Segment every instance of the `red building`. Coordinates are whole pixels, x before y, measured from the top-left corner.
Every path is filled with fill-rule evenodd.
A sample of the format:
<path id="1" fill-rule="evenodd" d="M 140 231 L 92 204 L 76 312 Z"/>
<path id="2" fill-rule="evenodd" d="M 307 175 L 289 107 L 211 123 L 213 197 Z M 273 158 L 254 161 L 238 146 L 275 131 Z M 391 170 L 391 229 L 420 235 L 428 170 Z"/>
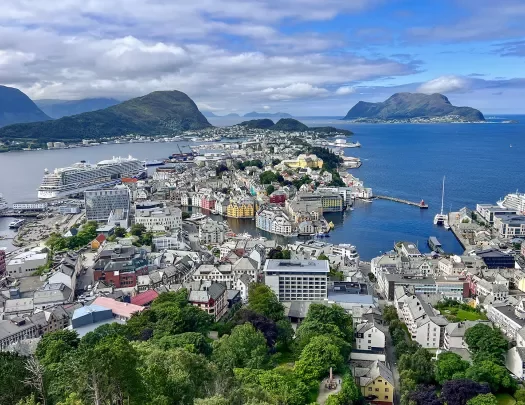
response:
<path id="1" fill-rule="evenodd" d="M 206 196 L 202 198 L 201 203 L 201 208 L 209 210 L 214 210 L 216 201 L 214 198 L 208 196 L 207 198 Z"/>
<path id="2" fill-rule="evenodd" d="M 6 270 L 6 252 L 4 249 L 0 248 L 0 275 L 2 275 Z"/>
<path id="3" fill-rule="evenodd" d="M 269 198 L 270 198 L 270 203 L 284 205 L 286 198 L 287 197 L 285 192 L 277 190 L 272 193 Z"/>

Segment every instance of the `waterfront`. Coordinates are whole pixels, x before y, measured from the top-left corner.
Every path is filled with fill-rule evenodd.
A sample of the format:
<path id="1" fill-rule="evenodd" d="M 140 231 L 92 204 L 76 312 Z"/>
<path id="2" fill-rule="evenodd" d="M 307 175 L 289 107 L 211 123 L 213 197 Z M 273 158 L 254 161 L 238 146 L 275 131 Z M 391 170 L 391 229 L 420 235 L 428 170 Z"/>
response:
<path id="1" fill-rule="evenodd" d="M 433 216 L 440 208 L 442 175 L 447 175 L 445 202 L 445 210 L 457 210 L 466 205 L 473 208 L 477 202 L 491 203 L 525 185 L 525 174 L 520 170 L 522 154 L 525 149 L 525 124 L 350 124 L 334 119 L 303 119 L 307 125 L 332 125 L 356 132 L 351 140 L 360 142 L 364 147 L 345 150 L 345 155 L 361 157 L 364 166 L 351 172 L 364 180 L 366 187 L 372 187 L 375 194 L 392 196 L 416 202 L 424 199 L 431 207 L 427 210 L 389 201 L 376 200 L 372 204 L 358 203 L 355 209 L 344 214 L 328 214 L 327 219 L 333 221 L 336 227 L 327 241 L 335 243 L 351 243 L 356 245 L 363 259 L 368 260 L 383 251 L 391 250 L 395 241 L 410 240 L 418 243 L 421 251 L 428 251 L 426 243 L 429 236 L 437 236 L 446 251 L 460 253 L 462 250 L 452 233 L 432 225 Z M 10 203 L 22 200 L 34 200 L 45 168 L 63 167 L 80 160 L 95 162 L 112 157 L 132 155 L 140 159 L 153 159 L 167 157 L 175 143 L 134 143 L 103 145 L 86 148 L 0 154 L 0 171 L 3 175 L 0 184 L 0 191 Z M 254 232 L 255 221 L 229 221 L 233 230 Z M 6 229 L 11 219 L 3 217 L 0 221 L 0 236 L 9 233 Z M 209 119 L 213 125 L 229 125 L 244 118 L 235 120 Z M 0 246 L 9 245 L 9 241 L 0 240 Z M 523 122 L 525 117 L 513 117 Z"/>

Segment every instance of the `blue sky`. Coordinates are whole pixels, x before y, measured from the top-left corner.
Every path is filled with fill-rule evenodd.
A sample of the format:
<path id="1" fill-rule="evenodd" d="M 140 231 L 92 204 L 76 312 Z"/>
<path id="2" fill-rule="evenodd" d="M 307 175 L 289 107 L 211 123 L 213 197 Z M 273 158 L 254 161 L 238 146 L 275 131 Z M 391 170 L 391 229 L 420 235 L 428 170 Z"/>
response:
<path id="1" fill-rule="evenodd" d="M 453 104 L 474 106 L 487 114 L 524 113 L 525 62 L 525 0 L 444 0 L 440 1 L 366 0 L 71 0 L 57 2 L 3 0 L 0 21 L 0 83 L 20 88 L 34 99 L 50 98 L 75 99 L 90 97 L 111 97 L 126 99 L 158 90 L 180 89 L 194 99 L 201 109 L 221 114 L 253 111 L 283 111 L 298 115 L 342 115 L 358 101 L 381 101 L 398 91 L 440 92 L 448 96 Z"/>

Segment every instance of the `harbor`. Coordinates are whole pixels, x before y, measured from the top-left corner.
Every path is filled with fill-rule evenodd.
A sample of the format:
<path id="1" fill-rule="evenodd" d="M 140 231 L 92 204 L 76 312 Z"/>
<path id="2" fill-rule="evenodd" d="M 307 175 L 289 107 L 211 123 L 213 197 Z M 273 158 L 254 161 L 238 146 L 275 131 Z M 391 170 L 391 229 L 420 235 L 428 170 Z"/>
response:
<path id="1" fill-rule="evenodd" d="M 423 199 L 419 203 L 410 201 L 407 200 L 394 197 L 387 196 L 381 195 L 375 195 L 374 198 L 379 199 L 391 201 L 400 203 L 417 207 L 421 209 L 427 209 L 429 208 L 428 203 L 427 205 Z"/>

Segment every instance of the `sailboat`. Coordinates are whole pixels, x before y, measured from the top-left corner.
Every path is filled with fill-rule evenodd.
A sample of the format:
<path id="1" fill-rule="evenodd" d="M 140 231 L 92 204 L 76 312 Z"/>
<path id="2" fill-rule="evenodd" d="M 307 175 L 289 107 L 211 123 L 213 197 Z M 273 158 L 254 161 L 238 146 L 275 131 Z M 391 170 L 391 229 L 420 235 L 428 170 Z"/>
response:
<path id="1" fill-rule="evenodd" d="M 443 177 L 442 194 L 442 198 L 441 209 L 440 213 L 435 215 L 434 220 L 434 225 L 441 225 L 445 227 L 446 229 L 450 229 L 450 227 L 448 223 L 448 215 L 444 214 L 443 211 L 444 198 L 445 182 L 445 176 Z"/>

